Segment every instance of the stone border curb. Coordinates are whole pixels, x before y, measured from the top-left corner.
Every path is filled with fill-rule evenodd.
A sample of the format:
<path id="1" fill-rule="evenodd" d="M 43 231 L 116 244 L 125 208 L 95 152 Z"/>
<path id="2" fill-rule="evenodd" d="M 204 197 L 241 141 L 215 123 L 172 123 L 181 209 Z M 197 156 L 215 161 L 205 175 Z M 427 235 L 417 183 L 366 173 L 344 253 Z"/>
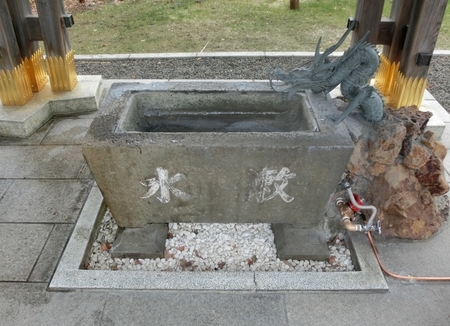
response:
<path id="1" fill-rule="evenodd" d="M 138 59 L 170 59 L 197 58 L 220 57 L 224 58 L 229 57 L 236 57 L 240 58 L 247 57 L 313 57 L 315 52 L 304 51 L 306 52 L 276 52 L 256 51 L 254 52 L 196 52 L 174 53 L 143 53 L 121 54 L 115 54 L 79 55 L 75 55 L 75 60 L 115 60 Z M 450 55 L 450 50 L 435 50 L 433 54 L 436 55 Z M 336 52 L 330 55 L 333 56 L 342 56 L 344 52 Z"/>
<path id="2" fill-rule="evenodd" d="M 362 271 L 350 272 L 318 273 L 273 272 L 159 272 L 137 271 L 97 271 L 79 269 L 89 252 L 105 207 L 103 202 L 103 198 L 98 187 L 94 186 L 90 193 L 55 273 L 49 285 L 49 290 L 88 289 L 178 290 L 248 291 L 300 291 L 304 290 L 315 291 L 371 291 L 382 292 L 388 290 L 388 286 L 364 234 L 352 234 L 347 240 L 353 247 L 355 266 L 359 266 Z"/>

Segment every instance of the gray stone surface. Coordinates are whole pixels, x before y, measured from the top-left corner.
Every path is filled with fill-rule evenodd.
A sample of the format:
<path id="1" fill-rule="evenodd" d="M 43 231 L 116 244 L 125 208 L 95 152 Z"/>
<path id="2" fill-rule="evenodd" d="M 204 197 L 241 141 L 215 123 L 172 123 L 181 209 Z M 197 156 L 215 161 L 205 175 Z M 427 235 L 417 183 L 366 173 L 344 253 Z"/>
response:
<path id="1" fill-rule="evenodd" d="M 100 115 L 94 120 L 83 144 L 83 153 L 117 223 L 121 227 L 141 227 L 147 223 L 184 222 L 279 222 L 301 224 L 305 226 L 316 227 L 320 224 L 327 200 L 339 182 L 353 148 L 353 144 L 345 127 L 325 123 L 325 116 L 334 112 L 333 102 L 322 95 L 307 94 L 306 102 L 311 103 L 320 131 L 268 132 L 230 132 L 226 133 L 204 132 L 114 132 L 121 117 L 121 113 L 130 97 L 130 91 L 191 91 L 195 90 L 233 92 L 237 94 L 256 91 L 263 92 L 272 92 L 267 82 L 223 81 L 173 81 L 120 84 L 112 87 L 103 104 Z M 163 174 L 167 174 L 168 184 L 164 180 Z M 266 181 L 264 194 L 260 191 Z M 268 180 L 278 176 L 279 181 Z"/>
<path id="2" fill-rule="evenodd" d="M 102 89 L 101 76 L 78 76 L 78 83 L 72 91 L 52 92 L 48 82 L 41 91 L 34 94 L 30 101 L 22 106 L 4 106 L 0 104 L 0 136 L 26 138 L 39 128 L 54 115 L 72 115 L 97 110 L 99 98 Z"/>
<path id="3" fill-rule="evenodd" d="M 56 273 L 57 275 L 59 270 L 78 270 L 83 265 L 85 256 L 88 254 L 95 236 L 93 232 L 98 226 L 100 221 L 97 217 L 105 213 L 105 207 L 103 203 L 103 199 L 99 190 L 95 185 L 91 190 L 87 198 L 71 236 L 58 265 Z M 96 216 L 96 219 L 91 217 Z"/>
<path id="4" fill-rule="evenodd" d="M 145 320 L 154 325 L 284 325 L 288 325 L 284 308 L 283 295 L 274 293 L 241 293 L 237 294 L 207 293 L 199 295 L 194 292 L 180 293 L 161 292 L 150 294 L 146 292 L 135 293 L 126 291 L 112 294 L 105 305 L 103 325 L 119 325 L 123 324 L 134 325 L 142 325 Z"/>
<path id="5" fill-rule="evenodd" d="M 0 223 L 0 254 L 1 260 L 0 277 L 0 281 L 27 281 L 37 259 L 52 229 L 52 225 L 21 224 L 17 223 L 12 224 L 8 223 Z"/>
<path id="6" fill-rule="evenodd" d="M 0 201 L 0 222 L 16 222 L 51 223 L 72 223 L 76 221 L 78 217 L 92 185 L 92 181 L 84 179 L 82 180 L 15 180 L 4 196 Z"/>
<path id="7" fill-rule="evenodd" d="M 55 122 L 50 130 L 43 140 L 41 144 L 48 145 L 64 145 L 81 144 L 82 140 L 84 137 L 93 119 L 83 119 L 77 118 L 75 119 L 59 119 Z"/>
<path id="8" fill-rule="evenodd" d="M 13 180 L 8 180 L 0 179 L 0 200 L 4 195 L 9 187 L 10 187 L 13 182 Z"/>
<path id="9" fill-rule="evenodd" d="M 0 160 L 0 178 L 45 178 L 49 179 L 76 178 L 81 170 L 85 163 L 80 146 L 44 146 L 40 147 L 34 146 L 3 146 L 0 150 L 1 151 Z"/>
<path id="10" fill-rule="evenodd" d="M 28 137 L 27 138 L 9 137 L 0 136 L 0 145 L 36 145 L 40 144 L 43 139 L 46 135 L 52 126 L 55 121 L 54 119 L 50 119 L 45 123 L 35 132 Z"/>
<path id="11" fill-rule="evenodd" d="M 43 325 L 101 325 L 103 309 L 108 296 L 107 293 L 95 292 L 47 292 L 45 283 L 0 283 L 0 300 L 1 322 L 2 326 Z"/>
<path id="12" fill-rule="evenodd" d="M 73 228 L 73 224 L 56 224 L 53 228 L 43 249 L 37 261 L 29 278 L 29 282 L 49 282 L 55 270 L 68 239 L 69 238 Z"/>
<path id="13" fill-rule="evenodd" d="M 116 258 L 139 258 L 144 259 L 148 258 L 151 259 L 164 258 L 165 242 L 167 238 L 168 228 L 168 224 L 147 224 L 141 228 L 126 228 L 128 229 L 119 228 L 114 241 L 110 250 L 111 257 Z"/>
<path id="14" fill-rule="evenodd" d="M 449 267 L 442 262 L 449 256 L 448 249 L 450 246 L 450 225 L 448 221 L 441 227 L 440 231 L 429 239 L 424 241 L 410 241 L 398 239 L 386 238 L 382 236 L 374 237 L 380 253 L 380 256 L 386 267 L 393 272 L 402 275 L 420 275 L 439 276 L 450 275 Z M 408 252 L 408 254 L 403 253 Z"/>
<path id="15" fill-rule="evenodd" d="M 277 251 L 277 257 L 281 260 L 295 259 L 298 260 L 307 260 L 322 261 L 328 259 L 330 255 L 325 234 L 321 231 L 317 229 L 308 229 L 291 224 L 272 224 L 272 228 L 274 235 L 274 240 Z"/>
<path id="16" fill-rule="evenodd" d="M 337 320 L 343 320 L 346 325 L 367 325 L 371 326 L 382 325 L 448 325 L 450 321 L 450 312 L 444 307 L 450 301 L 450 284 L 427 284 L 412 284 L 399 287 L 390 287 L 389 293 L 377 294 L 336 293 L 332 294 L 316 293 L 304 293 L 286 294 L 286 306 L 287 316 L 290 325 L 324 325 L 335 324 Z"/>
<path id="17" fill-rule="evenodd" d="M 89 167 L 86 162 L 82 167 L 77 176 L 78 179 L 93 179 L 93 177 L 90 171 Z"/>

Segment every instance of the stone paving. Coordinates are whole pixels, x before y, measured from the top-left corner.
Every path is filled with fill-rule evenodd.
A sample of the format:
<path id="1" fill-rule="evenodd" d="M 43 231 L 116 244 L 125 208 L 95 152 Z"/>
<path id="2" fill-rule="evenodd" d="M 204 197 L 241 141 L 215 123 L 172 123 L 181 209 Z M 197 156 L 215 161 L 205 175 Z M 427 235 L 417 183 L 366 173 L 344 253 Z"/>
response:
<path id="1" fill-rule="evenodd" d="M 0 138 L 0 325 L 7 325 L 203 325 L 323 325 L 339 323 L 349 325 L 450 325 L 450 282 L 421 283 L 401 281 L 386 277 L 390 290 L 385 293 L 282 291 L 158 291 L 102 290 L 48 291 L 48 285 L 94 182 L 81 153 L 80 141 L 96 113 L 76 117 L 53 118 L 28 139 Z M 450 229 L 447 221 L 438 234 L 426 241 L 418 242 L 376 239 L 382 260 L 389 269 L 400 274 L 423 276 L 450 276 Z M 450 149 L 450 129 L 447 125 L 442 138 L 445 145 Z M 445 160 L 446 170 L 450 171 L 450 157 Z M 446 124 L 450 124 L 450 119 L 445 119 Z"/>

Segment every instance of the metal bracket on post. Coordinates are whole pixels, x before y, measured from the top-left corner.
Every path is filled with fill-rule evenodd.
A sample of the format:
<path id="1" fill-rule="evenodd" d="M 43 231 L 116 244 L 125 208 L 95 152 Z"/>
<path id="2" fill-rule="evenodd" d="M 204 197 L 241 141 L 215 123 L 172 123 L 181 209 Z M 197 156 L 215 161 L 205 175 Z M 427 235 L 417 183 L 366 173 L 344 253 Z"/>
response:
<path id="1" fill-rule="evenodd" d="M 67 27 L 68 28 L 73 26 L 74 24 L 74 20 L 72 14 L 65 14 L 62 16 L 64 23 L 65 27 Z"/>
<path id="2" fill-rule="evenodd" d="M 430 53 L 418 53 L 417 56 L 416 60 L 416 64 L 419 66 L 430 66 L 430 63 L 432 58 L 432 54 Z"/>
<path id="3" fill-rule="evenodd" d="M 347 30 L 352 25 L 355 20 L 355 18 L 353 17 L 349 17 L 347 21 Z M 359 23 L 359 21 L 356 21 L 356 22 L 353 26 L 352 30 L 354 31 L 358 29 Z"/>

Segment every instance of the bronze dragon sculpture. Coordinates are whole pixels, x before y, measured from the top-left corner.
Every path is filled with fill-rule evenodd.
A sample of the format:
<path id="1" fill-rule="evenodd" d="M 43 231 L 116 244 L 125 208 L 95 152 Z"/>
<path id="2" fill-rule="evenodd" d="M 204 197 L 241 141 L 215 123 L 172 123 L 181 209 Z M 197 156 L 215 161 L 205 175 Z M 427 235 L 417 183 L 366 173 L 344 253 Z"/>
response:
<path id="1" fill-rule="evenodd" d="M 363 116 L 370 121 L 380 121 L 383 117 L 383 109 L 384 105 L 382 97 L 373 87 L 368 84 L 369 79 L 373 76 L 379 65 L 379 56 L 375 46 L 365 42 L 368 33 L 357 43 L 349 48 L 339 59 L 332 61 L 327 57 L 338 48 L 344 41 L 352 29 L 352 24 L 337 43 L 327 49 L 321 54 L 320 49 L 321 37 L 318 41 L 314 57 L 310 66 L 296 68 L 287 73 L 281 69 L 272 69 L 269 73 L 269 79 L 272 89 L 278 92 L 285 92 L 288 99 L 298 91 L 309 89 L 316 93 L 323 92 L 328 93 L 341 83 L 341 94 L 350 101 L 344 112 L 338 116 L 330 118 L 337 124 L 347 117 L 350 113 L 358 107 L 361 107 Z M 284 82 L 280 89 L 272 83 L 274 79 Z"/>

